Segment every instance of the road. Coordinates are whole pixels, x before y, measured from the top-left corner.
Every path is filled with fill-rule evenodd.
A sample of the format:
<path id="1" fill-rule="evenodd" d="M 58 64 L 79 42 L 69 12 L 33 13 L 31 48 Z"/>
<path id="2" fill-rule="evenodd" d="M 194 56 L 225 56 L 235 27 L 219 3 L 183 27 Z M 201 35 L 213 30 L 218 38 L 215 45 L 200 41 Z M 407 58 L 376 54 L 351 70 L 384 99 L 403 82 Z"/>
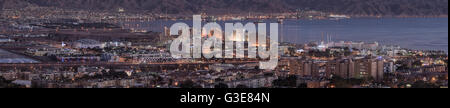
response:
<path id="1" fill-rule="evenodd" d="M 0 63 L 0 67 L 43 67 L 53 67 L 80 66 L 151 66 L 170 65 L 204 65 L 215 64 L 219 62 L 199 62 L 195 63 L 189 62 L 175 62 L 157 63 L 148 63 L 144 64 L 126 63 L 120 63 L 102 62 L 98 62 L 96 63 L 11 63 L 7 64 L 3 63 Z M 257 63 L 257 61 L 238 61 L 236 62 L 227 62 L 227 64 L 240 64 L 253 63 Z"/>

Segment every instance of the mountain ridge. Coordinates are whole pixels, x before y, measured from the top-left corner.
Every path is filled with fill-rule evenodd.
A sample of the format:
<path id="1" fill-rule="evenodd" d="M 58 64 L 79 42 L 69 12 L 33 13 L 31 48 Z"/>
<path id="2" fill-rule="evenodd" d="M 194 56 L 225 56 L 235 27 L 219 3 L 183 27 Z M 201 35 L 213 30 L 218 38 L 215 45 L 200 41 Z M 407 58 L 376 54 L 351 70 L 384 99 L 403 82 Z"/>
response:
<path id="1" fill-rule="evenodd" d="M 388 15 L 393 16 L 431 16 L 448 15 L 448 0 L 0 0 L 0 9 L 18 9 L 32 5 L 46 7 L 55 7 L 67 9 L 94 10 L 101 10 L 103 11 L 114 10 L 118 8 L 124 8 L 130 12 L 148 12 L 157 13 L 180 14 L 188 14 L 204 12 L 215 14 L 240 13 L 247 13 L 251 12 L 260 13 L 271 13 L 292 12 L 298 9 L 307 9 L 340 14 L 357 15 L 364 15 L 375 16 L 380 15 L 384 16 Z"/>

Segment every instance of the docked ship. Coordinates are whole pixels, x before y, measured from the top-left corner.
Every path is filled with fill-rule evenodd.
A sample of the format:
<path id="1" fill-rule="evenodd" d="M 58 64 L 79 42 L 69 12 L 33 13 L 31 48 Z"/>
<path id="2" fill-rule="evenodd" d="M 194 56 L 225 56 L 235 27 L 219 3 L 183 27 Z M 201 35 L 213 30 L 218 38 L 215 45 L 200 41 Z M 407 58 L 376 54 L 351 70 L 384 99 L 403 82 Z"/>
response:
<path id="1" fill-rule="evenodd" d="M 337 15 L 331 14 L 333 15 L 329 15 L 329 17 L 331 20 L 335 20 L 348 19 L 352 17 L 345 15 Z"/>

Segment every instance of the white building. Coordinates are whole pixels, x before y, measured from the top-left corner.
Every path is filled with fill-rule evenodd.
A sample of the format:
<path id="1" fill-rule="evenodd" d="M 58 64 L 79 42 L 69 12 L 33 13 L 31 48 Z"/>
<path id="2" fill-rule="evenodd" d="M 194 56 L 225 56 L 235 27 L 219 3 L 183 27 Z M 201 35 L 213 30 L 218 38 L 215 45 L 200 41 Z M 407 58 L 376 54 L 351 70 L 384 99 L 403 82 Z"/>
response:
<path id="1" fill-rule="evenodd" d="M 87 48 L 103 48 L 105 47 L 105 43 L 102 43 L 98 41 L 90 39 L 81 39 L 83 40 L 79 40 L 73 43 L 73 47 L 82 49 Z"/>

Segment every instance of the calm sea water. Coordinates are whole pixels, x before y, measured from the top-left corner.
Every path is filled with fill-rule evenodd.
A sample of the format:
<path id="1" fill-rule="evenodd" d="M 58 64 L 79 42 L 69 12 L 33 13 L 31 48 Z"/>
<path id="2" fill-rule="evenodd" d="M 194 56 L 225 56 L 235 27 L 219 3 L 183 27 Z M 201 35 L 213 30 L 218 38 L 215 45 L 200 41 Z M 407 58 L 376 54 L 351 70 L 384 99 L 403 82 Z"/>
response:
<path id="1" fill-rule="evenodd" d="M 443 50 L 448 52 L 448 18 L 383 18 L 379 19 L 373 18 L 359 18 L 357 19 L 331 20 L 284 20 L 282 25 L 280 25 L 280 34 L 283 38 L 280 41 L 296 43 L 305 43 L 313 41 L 317 41 L 326 40 L 327 35 L 331 37 L 333 41 L 349 41 L 378 42 L 384 45 L 399 45 L 404 48 L 407 48 L 423 50 Z M 133 21 L 121 23 L 126 28 L 131 28 L 162 32 L 165 25 L 168 27 L 177 22 L 183 22 L 192 25 L 192 21 L 188 20 L 170 21 L 172 20 L 161 20 L 157 21 Z M 224 23 L 233 22 L 239 22 L 246 23 L 255 21 L 248 20 L 246 21 L 236 21 L 218 22 L 219 24 L 224 25 Z M 266 20 L 265 23 L 276 22 L 276 20 Z"/>

